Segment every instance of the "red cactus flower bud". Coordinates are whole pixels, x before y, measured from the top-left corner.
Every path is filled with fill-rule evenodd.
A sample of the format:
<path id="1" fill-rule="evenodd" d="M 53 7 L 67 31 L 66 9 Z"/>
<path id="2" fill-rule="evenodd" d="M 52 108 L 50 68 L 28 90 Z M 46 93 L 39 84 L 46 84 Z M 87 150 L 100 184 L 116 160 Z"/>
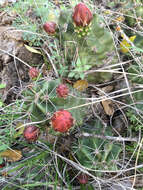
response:
<path id="1" fill-rule="evenodd" d="M 29 69 L 29 75 L 31 79 L 34 79 L 38 77 L 39 73 L 39 71 L 35 68 L 33 67 Z"/>
<path id="2" fill-rule="evenodd" d="M 43 26 L 44 30 L 50 35 L 54 35 L 56 31 L 56 27 L 57 27 L 56 23 L 51 21 L 52 22 L 46 22 Z"/>
<path id="3" fill-rule="evenodd" d="M 26 127 L 23 133 L 24 136 L 27 141 L 32 142 L 36 141 L 37 140 L 40 133 L 40 131 L 38 127 L 34 126 L 30 126 Z"/>
<path id="4" fill-rule="evenodd" d="M 80 174 L 77 178 L 80 184 L 87 184 L 88 182 L 88 175 L 86 174 Z"/>
<path id="5" fill-rule="evenodd" d="M 58 97 L 65 98 L 68 96 L 69 90 L 68 88 L 65 84 L 61 84 L 57 86 L 59 87 L 56 88 L 56 92 L 58 96 Z"/>
<path id="6" fill-rule="evenodd" d="M 51 119 L 52 123 L 52 128 L 53 126 L 54 130 L 62 133 L 66 132 L 73 126 L 74 122 L 74 120 L 70 112 L 69 112 L 65 110 L 60 110 L 56 112 L 55 112 Z"/>
<path id="7" fill-rule="evenodd" d="M 5 167 L 5 163 L 1 163 L 3 164 L 0 164 L 0 168 L 1 168 Z"/>
<path id="8" fill-rule="evenodd" d="M 83 27 L 89 25 L 93 17 L 92 13 L 91 12 L 87 6 L 83 3 L 80 3 L 76 5 L 74 9 L 73 17 L 72 17 L 74 22 L 76 26 L 81 26 Z"/>

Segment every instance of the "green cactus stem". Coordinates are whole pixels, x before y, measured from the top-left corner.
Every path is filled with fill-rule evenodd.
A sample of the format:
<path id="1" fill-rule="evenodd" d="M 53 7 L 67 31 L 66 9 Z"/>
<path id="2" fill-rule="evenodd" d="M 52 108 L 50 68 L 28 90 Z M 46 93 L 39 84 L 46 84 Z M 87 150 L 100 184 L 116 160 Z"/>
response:
<path id="1" fill-rule="evenodd" d="M 70 111 L 77 122 L 77 124 L 81 124 L 86 113 L 86 112 L 84 108 L 80 108 L 80 105 L 85 104 L 85 100 L 80 98 L 81 96 L 78 91 L 73 90 L 70 86 L 70 88 L 72 95 L 69 95 L 65 98 L 59 98 L 56 92 L 56 88 L 61 82 L 58 78 L 57 80 L 53 80 L 49 81 L 45 80 L 35 81 L 31 87 L 30 88 L 28 87 L 24 90 L 23 90 L 22 94 L 25 98 L 24 99 L 23 109 L 27 112 L 28 112 L 32 121 L 40 121 L 44 120 L 48 117 L 46 116 L 51 116 L 54 112 L 60 109 L 65 109 L 65 110 L 73 107 L 77 107 L 77 108 L 72 110 L 72 108 Z"/>
<path id="2" fill-rule="evenodd" d="M 81 164 L 85 167 L 90 169 L 94 169 L 99 170 L 99 173 L 96 172 L 96 175 L 101 175 L 100 170 L 114 170 L 114 171 L 118 169 L 117 166 L 117 161 L 119 158 L 119 154 L 121 151 L 121 149 L 120 144 L 114 143 L 107 140 L 105 140 L 94 137 L 86 138 L 88 137 L 82 137 L 78 139 L 78 143 L 74 146 L 73 147 L 73 153 L 74 151 L 76 157 L 80 163 Z M 103 129 L 103 127 L 101 123 L 97 120 L 93 121 L 92 122 L 92 123 L 85 125 L 81 128 L 81 131 L 84 132 L 91 134 L 101 134 Z M 105 130 L 104 135 L 112 135 L 111 129 L 109 127 L 108 130 Z"/>

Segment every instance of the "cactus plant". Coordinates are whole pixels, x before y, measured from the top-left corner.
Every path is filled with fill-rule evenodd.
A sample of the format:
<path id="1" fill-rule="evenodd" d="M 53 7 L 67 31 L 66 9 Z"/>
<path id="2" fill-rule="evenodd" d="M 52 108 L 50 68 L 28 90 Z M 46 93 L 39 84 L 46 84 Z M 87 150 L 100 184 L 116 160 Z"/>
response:
<path id="1" fill-rule="evenodd" d="M 80 96 L 80 92 L 76 91 L 71 88 L 72 95 L 67 96 L 66 98 L 60 97 L 57 96 L 56 89 L 61 83 L 60 79 L 54 80 L 49 81 L 42 79 L 41 80 L 33 82 L 33 84 L 29 85 L 26 89 L 22 91 L 22 95 L 24 96 L 24 101 L 23 108 L 29 115 L 31 120 L 33 121 L 37 121 L 46 120 L 48 116 L 52 116 L 53 113 L 61 109 L 65 109 L 66 110 L 73 107 L 78 107 L 75 109 L 71 109 L 70 111 L 77 124 L 82 122 L 83 118 L 85 115 L 85 108 L 81 107 L 80 109 L 80 105 L 85 104 L 85 98 L 81 99 Z"/>
<path id="2" fill-rule="evenodd" d="M 74 122 L 74 120 L 70 112 L 69 112 L 65 110 L 60 110 L 56 112 L 55 112 L 51 119 L 52 123 L 52 125 L 55 131 L 58 131 L 62 133 L 66 132 L 73 126 Z"/>
<path id="3" fill-rule="evenodd" d="M 40 131 L 38 127 L 34 126 L 27 126 L 24 131 L 23 134 L 25 138 L 28 142 L 33 142 L 37 140 L 40 133 Z"/>
<path id="4" fill-rule="evenodd" d="M 96 68 L 101 67 L 106 64 L 107 66 L 107 59 L 110 65 L 117 61 L 117 57 L 115 55 L 115 50 L 112 35 L 105 26 L 104 19 L 100 16 L 91 13 L 91 12 L 84 3 L 80 3 L 75 6 L 74 13 L 71 9 L 62 11 L 58 19 L 59 33 L 55 36 L 59 39 L 60 43 L 65 50 L 65 61 L 69 67 L 70 72 L 68 77 L 83 78 L 84 72 L 92 68 Z M 110 80 L 112 76 L 104 73 L 104 78 L 106 80 Z M 99 74 L 95 73 L 93 78 L 96 82 L 96 75 L 98 75 L 98 82 L 100 79 Z M 87 75 L 86 77 L 88 81 L 92 80 Z M 101 81 L 103 81 L 103 78 L 101 77 Z M 77 63 L 81 63 L 80 65 Z M 103 75 L 101 72 L 101 76 Z M 88 17 L 87 14 L 85 14 L 88 13 Z"/>
<path id="5" fill-rule="evenodd" d="M 78 145 L 73 146 L 73 150 L 75 154 L 76 157 L 80 163 L 81 164 L 85 167 L 92 169 L 101 170 L 117 170 L 117 162 L 120 151 L 121 153 L 121 149 L 120 145 L 109 141 L 94 137 L 82 137 L 78 139 Z M 90 125 L 83 126 L 81 130 L 83 132 L 85 132 L 91 134 L 101 134 L 103 129 L 103 128 L 100 122 L 98 121 L 93 121 L 91 125 L 92 125 L 92 129 Z M 104 134 L 106 135 L 110 135 L 112 134 L 110 129 L 108 127 L 108 131 L 107 129 Z M 100 172 L 96 174 L 100 174 Z"/>
<path id="6" fill-rule="evenodd" d="M 73 16 L 73 20 L 76 26 L 80 26 L 84 27 L 90 24 L 91 21 L 93 17 L 91 12 L 88 8 L 84 3 L 80 3 L 75 6 Z"/>
<path id="7" fill-rule="evenodd" d="M 135 5 L 134 2 L 130 2 L 131 6 L 132 7 L 128 10 L 129 9 L 124 9 L 124 14 L 128 16 L 125 16 L 125 21 L 128 26 L 133 27 L 138 23 L 136 22 L 141 22 L 139 23 L 143 24 L 142 17 L 143 19 L 143 7 L 138 4 L 138 6 Z"/>
<path id="8" fill-rule="evenodd" d="M 29 77 L 34 80 L 35 79 L 39 76 L 39 72 L 37 68 L 31 67 L 29 70 Z"/>
<path id="9" fill-rule="evenodd" d="M 84 185 L 88 183 L 88 178 L 89 178 L 87 174 L 81 173 L 82 174 L 78 175 L 77 180 L 78 178 L 79 183 Z"/>
<path id="10" fill-rule="evenodd" d="M 59 98 L 60 97 L 66 98 L 68 96 L 69 92 L 69 91 L 68 87 L 64 84 L 62 84 L 58 85 L 58 87 L 56 88 L 56 92 Z"/>
<path id="11" fill-rule="evenodd" d="M 46 22 L 43 26 L 44 30 L 50 35 L 54 35 L 56 31 L 57 26 L 56 23 L 51 21 L 52 22 Z"/>

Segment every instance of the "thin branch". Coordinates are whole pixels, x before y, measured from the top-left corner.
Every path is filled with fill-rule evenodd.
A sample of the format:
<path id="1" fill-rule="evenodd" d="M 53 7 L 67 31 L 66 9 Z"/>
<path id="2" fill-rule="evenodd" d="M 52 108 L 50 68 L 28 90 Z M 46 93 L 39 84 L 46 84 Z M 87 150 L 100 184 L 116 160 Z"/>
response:
<path id="1" fill-rule="evenodd" d="M 51 65 L 52 65 L 54 71 L 57 78 L 59 78 L 59 75 L 55 66 L 55 65 L 50 57 L 50 56 L 46 50 L 44 48 L 43 50 L 47 56 L 49 60 Z"/>
<path id="2" fill-rule="evenodd" d="M 81 134 L 76 134 L 76 137 L 88 137 L 86 138 L 91 137 L 100 138 L 101 139 L 115 141 L 120 142 L 125 141 L 134 142 L 138 142 L 138 139 L 136 138 L 120 137 L 122 136 L 117 137 L 107 136 L 94 134 L 84 133 L 79 133 Z"/>

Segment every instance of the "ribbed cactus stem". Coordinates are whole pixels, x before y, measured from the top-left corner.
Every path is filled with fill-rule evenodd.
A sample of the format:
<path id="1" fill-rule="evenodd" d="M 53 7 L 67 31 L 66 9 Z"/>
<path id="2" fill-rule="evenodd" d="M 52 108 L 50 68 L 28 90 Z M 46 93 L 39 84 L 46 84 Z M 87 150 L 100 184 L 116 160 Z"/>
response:
<path id="1" fill-rule="evenodd" d="M 36 105 L 42 113 L 46 115 L 46 109 L 42 106 L 40 102 L 37 102 Z"/>

